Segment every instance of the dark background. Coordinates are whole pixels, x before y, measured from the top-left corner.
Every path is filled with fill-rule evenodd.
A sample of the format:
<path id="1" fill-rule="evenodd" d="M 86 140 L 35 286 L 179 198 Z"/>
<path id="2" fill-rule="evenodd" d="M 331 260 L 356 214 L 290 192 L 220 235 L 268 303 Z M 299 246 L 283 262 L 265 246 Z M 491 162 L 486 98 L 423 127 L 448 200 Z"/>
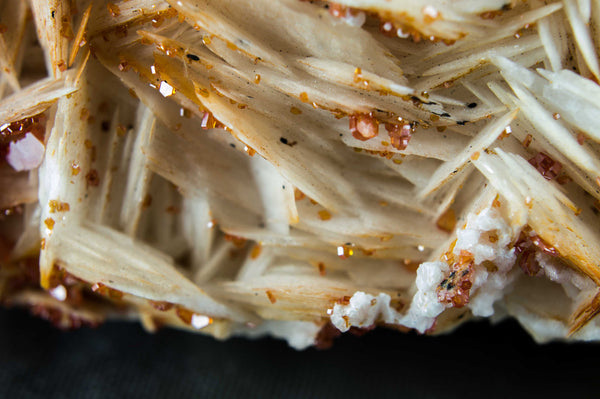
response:
<path id="1" fill-rule="evenodd" d="M 346 334 L 337 339 L 332 349 L 321 351 L 313 349 L 297 352 L 287 347 L 285 342 L 269 339 L 251 341 L 240 339 L 219 342 L 207 337 L 166 329 L 151 336 L 135 323 L 109 323 L 97 328 L 62 332 L 20 310 L 0 310 L 0 398 L 157 398 L 174 397 L 323 398 L 385 397 L 402 398 L 481 398 L 534 397 L 600 398 L 600 344 L 562 344 L 536 345 L 514 320 L 491 326 L 486 322 L 467 324 L 448 336 L 428 337 L 380 329 L 360 337 Z"/>

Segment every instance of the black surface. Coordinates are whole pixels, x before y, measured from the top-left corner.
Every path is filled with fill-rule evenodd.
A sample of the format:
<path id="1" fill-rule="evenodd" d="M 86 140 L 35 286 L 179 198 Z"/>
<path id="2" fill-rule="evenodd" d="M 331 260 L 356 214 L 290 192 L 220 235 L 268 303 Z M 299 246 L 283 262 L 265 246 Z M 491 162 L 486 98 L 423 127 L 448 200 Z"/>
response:
<path id="1" fill-rule="evenodd" d="M 284 342 L 268 339 L 253 341 L 238 339 L 220 342 L 207 337 L 171 330 L 164 330 L 152 336 L 135 323 L 109 323 L 98 328 L 61 332 L 19 310 L 0 310 L 0 398 L 166 398 L 244 397 L 253 398 L 389 397 L 398 398 L 541 397 L 600 398 L 600 346 L 595 344 L 552 344 L 538 347 L 514 321 L 491 326 L 486 323 L 470 323 L 448 336 L 430 337 L 380 330 L 358 337 L 344 334 L 329 351 L 307 350 L 300 353 L 288 348 Z"/>

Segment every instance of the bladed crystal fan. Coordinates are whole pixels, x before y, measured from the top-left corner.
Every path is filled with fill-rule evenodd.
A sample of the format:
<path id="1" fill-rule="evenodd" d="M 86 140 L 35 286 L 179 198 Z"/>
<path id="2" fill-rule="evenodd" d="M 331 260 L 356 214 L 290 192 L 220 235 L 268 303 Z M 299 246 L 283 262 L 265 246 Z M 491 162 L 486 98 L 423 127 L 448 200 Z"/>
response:
<path id="1" fill-rule="evenodd" d="M 337 2 L 288 0 L 122 0 L 5 0 L 0 2 L 0 263 L 0 299 L 9 306 L 25 306 L 63 329 L 96 324 L 108 319 L 138 319 L 150 332 L 166 325 L 221 337 L 270 335 L 286 339 L 292 347 L 327 346 L 339 332 L 365 330 L 377 325 L 429 334 L 442 333 L 469 319 L 514 317 L 540 342 L 556 339 L 600 340 L 600 279 L 600 0 L 527 1 L 505 0 L 341 0 Z"/>

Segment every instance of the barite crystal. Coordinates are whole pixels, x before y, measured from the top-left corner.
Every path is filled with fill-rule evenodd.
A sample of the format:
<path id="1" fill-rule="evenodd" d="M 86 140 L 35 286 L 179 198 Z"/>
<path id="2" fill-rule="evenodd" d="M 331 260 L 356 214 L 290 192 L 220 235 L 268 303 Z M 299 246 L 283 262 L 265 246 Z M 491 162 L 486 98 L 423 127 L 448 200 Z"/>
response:
<path id="1" fill-rule="evenodd" d="M 26 307 L 62 328 L 92 327 L 108 319 L 138 319 L 150 332 L 167 325 L 217 337 L 273 335 L 298 348 L 328 344 L 339 331 L 366 331 L 378 325 L 430 334 L 446 332 L 468 319 L 515 317 L 539 343 L 557 339 L 600 340 L 600 280 L 600 67 L 600 4 L 596 1 L 422 1 L 178 0 L 74 1 L 35 0 L 0 2 L 0 298 L 5 305 Z"/>

